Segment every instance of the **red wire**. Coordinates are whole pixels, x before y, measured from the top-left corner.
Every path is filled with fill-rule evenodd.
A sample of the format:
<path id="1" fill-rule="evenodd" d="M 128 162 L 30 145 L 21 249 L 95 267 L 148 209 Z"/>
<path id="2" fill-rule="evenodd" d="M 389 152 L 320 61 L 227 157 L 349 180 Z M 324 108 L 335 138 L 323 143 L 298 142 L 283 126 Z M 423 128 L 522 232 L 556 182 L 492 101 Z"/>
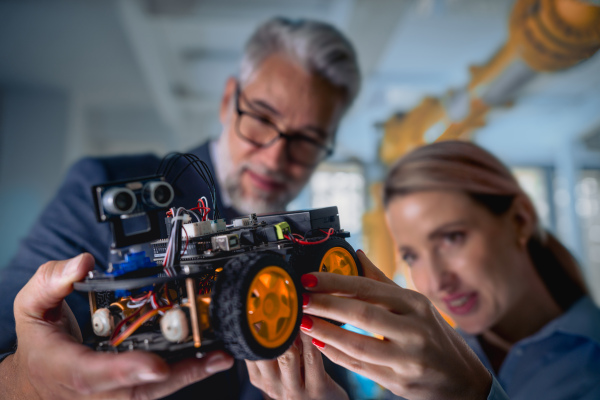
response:
<path id="1" fill-rule="evenodd" d="M 294 239 L 293 236 L 291 237 L 287 235 L 285 236 L 289 239 L 295 242 L 296 243 L 303 245 L 314 245 L 322 243 L 328 240 L 333 233 L 335 229 L 331 228 L 327 232 L 327 236 L 323 239 L 317 241 L 311 242 L 303 240 Z"/>
<path id="2" fill-rule="evenodd" d="M 151 297 L 151 301 L 154 309 L 155 307 L 155 309 L 159 308 L 159 305 L 156 298 L 156 293 L 152 293 L 154 294 Z"/>
<path id="3" fill-rule="evenodd" d="M 204 202 L 201 197 L 199 200 L 198 198 L 198 206 L 190 209 L 191 211 L 197 210 L 201 212 L 201 217 L 202 221 L 206 221 L 208 218 L 208 214 L 211 210 Z"/>
<path id="4" fill-rule="evenodd" d="M 137 315 L 142 310 L 143 306 L 138 308 L 135 312 L 131 314 L 120 322 L 115 329 L 111 337 L 110 341 L 113 341 L 114 339 L 118 334 L 125 323 L 129 320 Z"/>
<path id="5" fill-rule="evenodd" d="M 163 288 L 164 294 L 168 305 L 172 305 L 172 302 L 169 293 L 168 283 L 165 283 L 164 287 Z"/>

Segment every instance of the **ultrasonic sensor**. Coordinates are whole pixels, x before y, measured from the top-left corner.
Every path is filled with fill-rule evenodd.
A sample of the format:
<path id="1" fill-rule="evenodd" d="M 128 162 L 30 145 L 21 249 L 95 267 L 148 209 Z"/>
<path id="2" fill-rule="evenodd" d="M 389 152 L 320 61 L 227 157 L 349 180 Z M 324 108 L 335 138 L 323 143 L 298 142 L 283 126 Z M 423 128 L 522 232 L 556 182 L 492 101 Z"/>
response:
<path id="1" fill-rule="evenodd" d="M 102 204 L 106 211 L 113 214 L 127 214 L 132 212 L 136 208 L 137 204 L 136 196 L 132 190 L 124 187 L 114 187 L 105 192 L 102 197 Z"/>
<path id="2" fill-rule="evenodd" d="M 151 206 L 162 208 L 165 208 L 169 206 L 173 200 L 174 196 L 174 192 L 172 186 L 166 182 L 162 181 L 153 181 L 145 183 L 143 190 L 143 199 L 145 203 Z"/>

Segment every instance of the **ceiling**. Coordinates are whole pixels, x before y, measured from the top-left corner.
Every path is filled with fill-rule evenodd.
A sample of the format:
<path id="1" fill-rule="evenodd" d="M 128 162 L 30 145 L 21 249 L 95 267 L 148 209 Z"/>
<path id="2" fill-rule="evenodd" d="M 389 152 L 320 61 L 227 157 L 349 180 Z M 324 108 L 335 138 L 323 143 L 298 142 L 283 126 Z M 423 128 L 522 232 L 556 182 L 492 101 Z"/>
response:
<path id="1" fill-rule="evenodd" d="M 331 22 L 347 34 L 356 46 L 364 76 L 362 93 L 340 129 L 336 159 L 355 157 L 368 163 L 375 161 L 380 132 L 376 126 L 395 112 L 409 110 L 425 95 L 441 95 L 449 89 L 464 86 L 469 80 L 468 65 L 486 62 L 506 40 L 508 18 L 513 1 L 507 0 L 218 0 L 54 0 L 0 1 L 0 85 L 50 87 L 65 91 L 76 105 L 72 109 L 81 115 L 76 134 L 85 136 L 87 145 L 77 150 L 84 153 L 110 153 L 135 150 L 151 142 L 164 150 L 183 149 L 220 132 L 217 114 L 220 95 L 227 77 L 236 73 L 244 42 L 259 23 L 272 16 L 307 17 Z M 600 53 L 590 60 L 565 72 L 540 75 L 520 90 L 519 98 L 512 107 L 491 111 L 487 125 L 477 133 L 476 140 L 514 163 L 551 163 L 563 142 L 587 135 L 600 127 Z"/>

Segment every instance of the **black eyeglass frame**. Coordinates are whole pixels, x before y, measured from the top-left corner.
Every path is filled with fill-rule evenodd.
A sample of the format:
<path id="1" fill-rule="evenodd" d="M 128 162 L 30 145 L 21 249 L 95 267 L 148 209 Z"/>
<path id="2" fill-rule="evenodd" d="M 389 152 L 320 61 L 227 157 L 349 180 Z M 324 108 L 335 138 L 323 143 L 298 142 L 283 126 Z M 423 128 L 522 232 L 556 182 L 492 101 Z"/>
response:
<path id="1" fill-rule="evenodd" d="M 236 132 L 239 137 L 256 146 L 261 148 L 270 146 L 278 140 L 283 138 L 288 141 L 288 146 L 286 146 L 288 154 L 288 158 L 299 164 L 309 167 L 314 166 L 333 154 L 333 146 L 327 146 L 320 143 L 309 137 L 299 134 L 291 134 L 283 132 L 270 120 L 266 118 L 248 111 L 245 111 L 240 108 L 240 97 L 243 96 L 239 82 L 236 84 L 235 99 L 235 106 L 238 118 L 236 122 Z M 268 142 L 263 144 L 257 142 L 243 135 L 239 128 L 241 116 L 246 115 L 271 127 L 278 135 Z M 325 154 L 317 161 L 313 164 L 307 164 L 300 162 L 293 157 L 291 157 L 289 147 L 293 141 L 304 141 L 310 143 L 316 147 L 325 150 Z"/>

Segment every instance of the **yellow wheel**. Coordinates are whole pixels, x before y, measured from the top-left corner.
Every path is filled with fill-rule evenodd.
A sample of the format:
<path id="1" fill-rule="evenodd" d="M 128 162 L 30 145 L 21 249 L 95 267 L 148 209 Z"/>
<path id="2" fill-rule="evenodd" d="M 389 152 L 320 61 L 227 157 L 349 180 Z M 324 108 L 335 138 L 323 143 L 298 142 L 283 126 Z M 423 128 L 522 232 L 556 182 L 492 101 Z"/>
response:
<path id="1" fill-rule="evenodd" d="M 352 246 L 342 238 L 338 237 L 332 237 L 324 242 L 314 245 L 296 245 L 289 263 L 300 275 L 313 272 L 326 272 L 349 276 L 363 276 L 363 270 Z M 326 320 L 337 325 L 341 325 L 340 323 L 332 320 Z"/>
<path id="2" fill-rule="evenodd" d="M 210 321 L 217 339 L 223 342 L 224 347 L 237 359 L 255 360 L 272 359 L 284 353 L 293 342 L 299 331 L 301 307 L 298 297 L 301 289 L 298 276 L 280 254 L 262 253 L 247 253 L 231 258 L 223 267 L 212 290 L 210 308 Z"/>
<path id="3" fill-rule="evenodd" d="M 312 272 L 327 272 L 350 276 L 362 276 L 363 272 L 362 268 L 354 250 L 351 245 L 342 238 L 336 237 L 332 237 L 326 241 L 315 245 L 296 245 L 293 253 L 290 259 L 290 263 L 295 270 L 300 274 L 304 274 Z"/>
<path id="4" fill-rule="evenodd" d="M 260 271 L 254 278 L 250 285 L 246 303 L 250 330 L 257 342 L 268 348 L 276 348 L 286 342 L 293 332 L 298 318 L 298 294 L 291 277 L 285 270 L 278 266 L 268 266 Z"/>
<path id="5" fill-rule="evenodd" d="M 340 247 L 332 247 L 326 252 L 321 261 L 318 271 L 321 272 L 328 272 L 342 275 L 353 276 L 358 276 L 358 271 L 357 264 L 352 255 L 346 248 Z"/>

